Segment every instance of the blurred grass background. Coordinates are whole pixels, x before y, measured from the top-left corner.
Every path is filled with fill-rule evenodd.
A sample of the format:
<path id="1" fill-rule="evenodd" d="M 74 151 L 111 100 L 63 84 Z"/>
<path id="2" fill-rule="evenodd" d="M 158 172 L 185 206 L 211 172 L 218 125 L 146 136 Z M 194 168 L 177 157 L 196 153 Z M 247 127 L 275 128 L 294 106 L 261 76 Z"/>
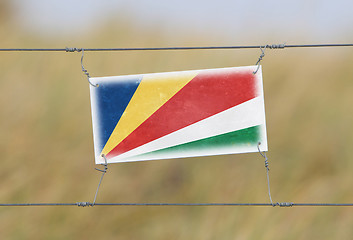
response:
<path id="1" fill-rule="evenodd" d="M 0 176 L 1 184 L 0 203 L 53 202 L 92 201 L 101 174 L 94 170 L 93 145 L 88 84 L 81 70 L 79 53 L 32 53 L 0 52 L 1 75 L 0 82 L 0 150 L 2 154 Z M 353 72 L 353 48 L 328 48 L 324 49 L 292 49 L 267 51 L 263 63 L 263 71 L 269 150 L 272 198 L 277 202 L 323 202 L 338 203 L 353 202 L 353 191 L 351 149 L 353 142 L 352 110 Z M 304 207 L 286 208 L 240 207 L 99 207 L 89 208 L 67 207 L 0 207 L 0 239 L 350 239 L 353 234 L 353 217 L 351 208 L 316 208 Z M 240 155 L 116 164 L 110 165 L 98 195 L 97 202 L 268 202 L 266 177 L 263 159 L 258 153 Z M 260 50 L 227 51 L 130 52 L 85 53 L 84 66 L 92 76 L 105 76 L 252 65 L 257 61 Z M 126 47 L 171 46 L 159 29 L 144 31 L 134 27 L 133 22 L 126 18 L 119 19 L 121 25 L 107 26 L 91 33 L 83 34 L 81 38 L 66 40 L 54 38 L 48 40 L 15 28 L 11 21 L 10 13 L 4 4 L 0 9 L 0 25 L 1 47 Z M 176 45 L 184 46 L 201 45 L 220 45 L 212 35 L 190 38 L 186 35 L 179 38 Z"/>

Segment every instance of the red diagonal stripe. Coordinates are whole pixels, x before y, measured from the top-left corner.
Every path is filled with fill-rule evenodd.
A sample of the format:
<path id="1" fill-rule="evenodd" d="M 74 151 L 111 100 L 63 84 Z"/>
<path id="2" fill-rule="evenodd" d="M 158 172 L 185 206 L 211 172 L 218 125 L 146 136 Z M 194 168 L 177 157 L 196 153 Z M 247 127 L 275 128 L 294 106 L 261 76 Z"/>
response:
<path id="1" fill-rule="evenodd" d="M 199 74 L 186 85 L 144 122 L 110 152 L 106 157 L 111 158 L 178 130 L 223 111 L 256 97 L 255 77 L 251 71 L 243 72 L 234 71 L 228 69 L 217 71 L 204 71 Z"/>

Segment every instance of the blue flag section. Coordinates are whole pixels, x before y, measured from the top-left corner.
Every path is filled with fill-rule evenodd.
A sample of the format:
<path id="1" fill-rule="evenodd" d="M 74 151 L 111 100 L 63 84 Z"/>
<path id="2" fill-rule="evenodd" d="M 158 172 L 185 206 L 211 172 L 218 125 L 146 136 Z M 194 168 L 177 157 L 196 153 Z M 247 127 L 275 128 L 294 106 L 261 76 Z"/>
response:
<path id="1" fill-rule="evenodd" d="M 142 79 L 142 75 L 140 78 L 126 79 L 122 81 L 104 81 L 99 83 L 99 87 L 96 88 L 95 91 L 97 95 L 96 101 L 97 107 L 97 114 L 100 125 L 101 132 L 99 141 L 100 143 L 98 147 L 101 152 L 104 146 L 104 145 L 108 140 L 113 131 L 125 110 L 129 102 L 136 90 Z"/>

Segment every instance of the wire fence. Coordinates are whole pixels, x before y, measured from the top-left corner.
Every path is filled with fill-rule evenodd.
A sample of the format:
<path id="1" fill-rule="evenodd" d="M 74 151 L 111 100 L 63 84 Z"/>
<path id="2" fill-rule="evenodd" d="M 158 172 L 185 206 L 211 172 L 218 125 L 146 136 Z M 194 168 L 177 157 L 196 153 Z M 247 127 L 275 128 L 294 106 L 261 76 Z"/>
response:
<path id="1" fill-rule="evenodd" d="M 217 206 L 222 207 L 353 207 L 353 203 L 304 203 L 282 202 L 272 202 L 269 180 L 268 170 L 268 160 L 265 154 L 259 150 L 260 154 L 265 158 L 265 166 L 267 170 L 267 178 L 270 203 L 96 203 L 96 197 L 104 175 L 108 167 L 105 164 L 105 170 L 96 169 L 103 173 L 98 186 L 95 197 L 93 202 L 57 203 L 0 203 L 0 207 L 31 207 L 70 206 L 84 207 L 105 206 L 117 207 L 118 206 L 141 206 L 158 207 L 162 206 L 177 207 L 192 207 L 196 206 L 203 207 Z M 162 51 L 185 50 L 220 50 L 243 49 L 261 49 L 263 56 L 259 58 L 258 65 L 264 55 L 264 49 L 305 48 L 341 47 L 353 47 L 353 43 L 345 43 L 343 44 L 331 43 L 329 44 L 283 44 L 261 45 L 233 46 L 207 46 L 185 47 L 155 47 L 121 48 L 68 48 L 70 47 L 62 48 L 0 48 L 0 52 L 82 52 L 81 64 L 83 69 L 87 72 L 83 67 L 82 63 L 84 51 Z M 88 78 L 89 80 L 89 75 L 86 74 Z"/>

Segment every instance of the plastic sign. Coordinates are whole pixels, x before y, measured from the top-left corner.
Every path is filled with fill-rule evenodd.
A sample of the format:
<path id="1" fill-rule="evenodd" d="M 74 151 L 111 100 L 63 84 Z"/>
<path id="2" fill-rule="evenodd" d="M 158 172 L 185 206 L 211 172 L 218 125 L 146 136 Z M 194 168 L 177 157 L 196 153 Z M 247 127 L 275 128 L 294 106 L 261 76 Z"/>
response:
<path id="1" fill-rule="evenodd" d="M 267 151 L 267 144 L 262 77 L 261 68 L 255 75 L 256 66 L 242 67 L 201 70 L 121 76 L 92 78 L 89 80 L 94 84 L 98 84 L 98 87 L 90 86 L 95 158 L 96 164 L 104 163 L 103 154 L 109 163 L 204 156 L 253 152 L 257 151 L 257 144 L 261 141 L 261 150 Z"/>

